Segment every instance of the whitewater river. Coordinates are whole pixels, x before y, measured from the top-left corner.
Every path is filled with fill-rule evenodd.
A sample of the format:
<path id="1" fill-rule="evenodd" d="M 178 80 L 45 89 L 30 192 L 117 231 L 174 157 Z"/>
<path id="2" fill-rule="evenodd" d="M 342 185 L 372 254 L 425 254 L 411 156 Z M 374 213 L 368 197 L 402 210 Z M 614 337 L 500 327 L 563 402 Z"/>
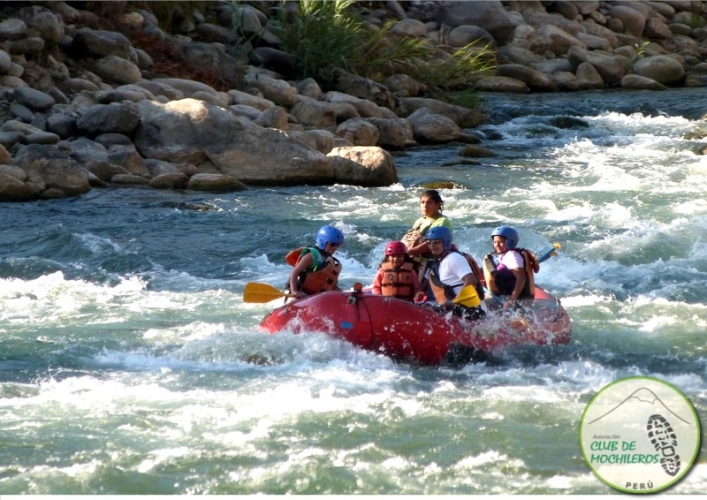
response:
<path id="1" fill-rule="evenodd" d="M 707 101 L 700 89 L 650 93 L 585 93 L 486 97 L 490 121 L 478 130 L 496 157 L 463 163 L 460 144 L 414 150 L 396 157 L 400 183 L 372 190 L 349 186 L 256 188 L 232 194 L 177 193 L 133 188 L 98 190 L 76 199 L 0 205 L 0 494 L 617 494 L 595 477 L 584 462 L 577 437 L 581 416 L 589 400 L 605 385 L 624 377 L 647 374 L 681 389 L 707 424 L 707 157 L 695 153 L 705 146 Z M 400 364 L 316 332 L 268 335 L 257 330 L 260 320 L 283 301 L 248 305 L 241 300 L 245 283 L 253 281 L 283 286 L 290 269 L 283 259 L 289 250 L 312 242 L 316 229 L 329 222 L 344 231 L 342 286 L 372 282 L 386 242 L 400 237 L 419 215 L 420 184 L 452 180 L 454 188 L 441 190 L 459 247 L 480 258 L 490 250 L 490 232 L 501 223 L 519 228 L 522 246 L 542 252 L 558 241 L 562 252 L 542 265 L 537 282 L 560 298 L 573 321 L 573 340 L 566 346 L 515 349 L 500 353 L 498 363 L 438 368 Z M 697 465 L 670 493 L 693 494 L 707 492 L 707 456 L 703 442 Z M 206 205 L 210 210 L 196 211 L 184 204 Z"/>

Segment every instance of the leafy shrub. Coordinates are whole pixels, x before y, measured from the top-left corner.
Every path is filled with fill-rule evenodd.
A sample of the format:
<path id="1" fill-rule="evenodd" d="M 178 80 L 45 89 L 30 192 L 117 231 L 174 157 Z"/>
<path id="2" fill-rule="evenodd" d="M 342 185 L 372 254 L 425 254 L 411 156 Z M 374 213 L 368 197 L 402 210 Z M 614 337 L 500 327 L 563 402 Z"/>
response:
<path id="1" fill-rule="evenodd" d="M 426 86 L 433 97 L 453 100 L 455 95 L 460 103 L 472 104 L 477 101 L 470 98 L 469 88 L 473 85 L 474 80 L 491 71 L 495 65 L 495 56 L 487 46 L 480 47 L 475 42 L 449 53 L 431 44 L 429 40 L 399 35 L 390 32 L 395 22 L 390 22 L 376 30 L 372 30 L 353 8 L 355 3 L 351 0 L 334 0 L 328 1 L 300 0 L 298 12 L 288 14 L 284 2 L 279 8 L 278 18 L 282 34 L 283 50 L 295 56 L 300 79 L 310 77 L 320 80 L 337 68 L 381 82 L 388 76 L 398 73 L 407 74 Z"/>

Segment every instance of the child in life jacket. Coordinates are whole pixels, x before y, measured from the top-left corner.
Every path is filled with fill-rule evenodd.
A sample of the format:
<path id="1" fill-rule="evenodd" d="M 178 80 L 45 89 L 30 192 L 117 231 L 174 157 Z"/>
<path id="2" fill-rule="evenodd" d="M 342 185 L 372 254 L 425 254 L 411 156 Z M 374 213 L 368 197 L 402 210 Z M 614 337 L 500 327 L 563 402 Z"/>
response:
<path id="1" fill-rule="evenodd" d="M 344 242 L 344 235 L 340 230 L 332 226 L 324 226 L 318 230 L 316 238 L 316 247 L 302 247 L 288 253 L 285 260 L 293 267 L 286 287 L 296 298 L 331 290 L 340 290 L 338 286 L 338 277 L 342 268 L 341 264 L 333 255 Z"/>
<path id="2" fill-rule="evenodd" d="M 415 268 L 415 264 L 413 260 L 409 255 L 406 245 L 400 241 L 394 241 L 387 244 L 385 248 L 385 256 L 373 281 L 372 290 L 373 294 L 395 297 L 403 300 L 412 301 L 415 294 L 419 287 L 419 280 Z"/>

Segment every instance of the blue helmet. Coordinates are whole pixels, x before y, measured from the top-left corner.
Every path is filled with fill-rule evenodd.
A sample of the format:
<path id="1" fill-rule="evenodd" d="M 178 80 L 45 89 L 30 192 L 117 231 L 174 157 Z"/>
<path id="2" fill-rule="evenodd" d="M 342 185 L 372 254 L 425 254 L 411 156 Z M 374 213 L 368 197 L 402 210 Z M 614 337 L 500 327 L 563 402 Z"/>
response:
<path id="1" fill-rule="evenodd" d="M 425 235 L 425 239 L 430 240 L 438 239 L 443 240 L 444 249 L 449 250 L 451 246 L 452 242 L 452 231 L 448 227 L 444 226 L 437 226 L 428 230 Z"/>
<path id="2" fill-rule="evenodd" d="M 492 241 L 494 236 L 500 236 L 506 238 L 506 247 L 509 249 L 515 249 L 519 241 L 519 236 L 518 232 L 514 229 L 510 227 L 506 226 L 500 226 L 495 229 L 491 236 Z"/>
<path id="3" fill-rule="evenodd" d="M 319 249 L 325 249 L 327 242 L 342 245 L 344 241 L 344 236 L 342 232 L 338 229 L 332 226 L 327 225 L 320 228 L 316 236 L 316 244 Z"/>

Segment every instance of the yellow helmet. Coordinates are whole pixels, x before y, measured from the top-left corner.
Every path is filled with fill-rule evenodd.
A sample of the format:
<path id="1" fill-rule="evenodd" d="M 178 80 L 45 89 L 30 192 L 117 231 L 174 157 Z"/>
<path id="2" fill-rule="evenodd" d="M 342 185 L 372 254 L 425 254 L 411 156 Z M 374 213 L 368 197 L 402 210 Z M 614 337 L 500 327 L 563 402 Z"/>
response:
<path id="1" fill-rule="evenodd" d="M 460 304 L 466 307 L 478 307 L 481 303 L 478 293 L 473 285 L 468 285 L 460 290 L 459 294 L 451 301 L 455 304 Z"/>

